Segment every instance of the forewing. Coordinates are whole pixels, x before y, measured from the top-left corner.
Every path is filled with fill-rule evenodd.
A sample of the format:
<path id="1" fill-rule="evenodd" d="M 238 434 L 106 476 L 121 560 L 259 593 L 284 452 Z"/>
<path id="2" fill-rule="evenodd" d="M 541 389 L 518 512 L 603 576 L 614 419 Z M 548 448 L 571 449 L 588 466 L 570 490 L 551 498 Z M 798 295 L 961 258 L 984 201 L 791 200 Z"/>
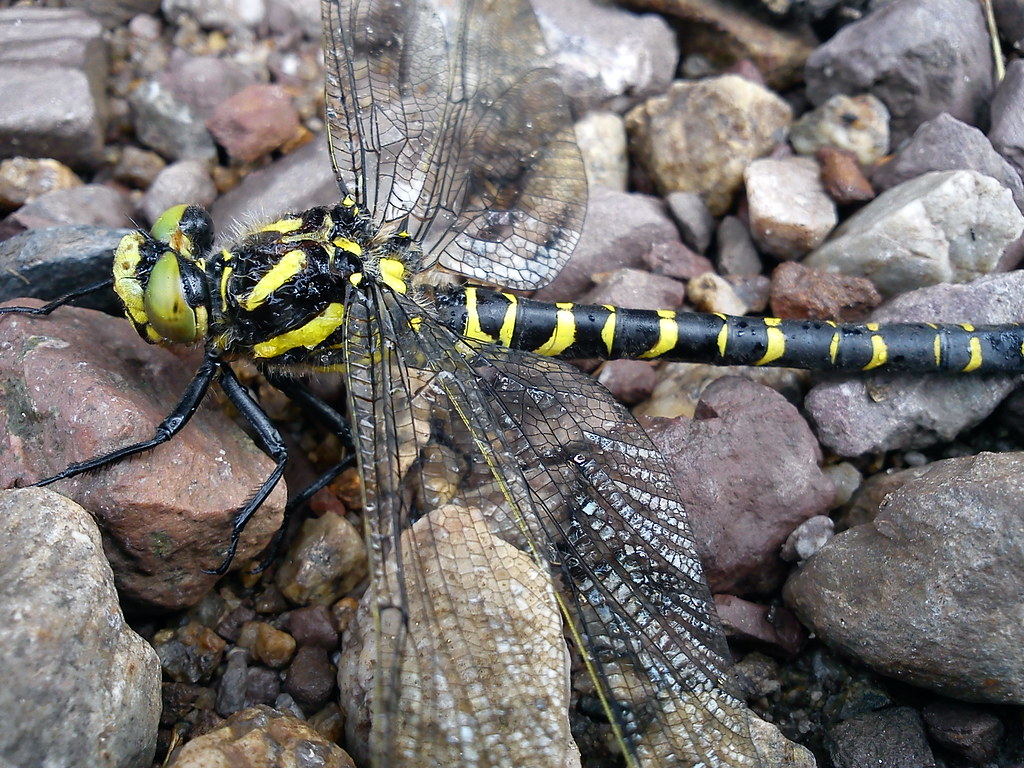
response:
<path id="1" fill-rule="evenodd" d="M 332 157 L 340 184 L 373 213 L 377 223 L 402 222 L 427 253 L 426 267 L 436 264 L 475 280 L 525 290 L 546 284 L 559 272 L 578 241 L 586 204 L 586 181 L 567 102 L 553 71 L 544 67 L 544 43 L 527 0 L 411 0 L 324 0 L 327 114 Z"/>

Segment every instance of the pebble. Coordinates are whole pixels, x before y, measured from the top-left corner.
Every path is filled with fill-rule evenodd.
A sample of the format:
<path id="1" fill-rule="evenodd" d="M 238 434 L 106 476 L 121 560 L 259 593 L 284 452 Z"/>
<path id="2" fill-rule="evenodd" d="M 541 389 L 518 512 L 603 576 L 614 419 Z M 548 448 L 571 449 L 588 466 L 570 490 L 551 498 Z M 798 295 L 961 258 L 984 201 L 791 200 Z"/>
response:
<path id="1" fill-rule="evenodd" d="M 160 82 L 182 103 L 188 106 L 195 116 L 205 124 L 215 113 L 219 106 L 246 88 L 257 84 L 257 77 L 251 70 L 232 60 L 216 56 L 190 56 L 176 50 L 167 67 L 160 75 Z"/>
<path id="2" fill-rule="evenodd" d="M 6 554 L 0 566 L 0 609 L 7 618 L 0 626 L 0 669 L 4 682 L 0 692 L 0 754 L 8 765 L 133 767 L 149 765 L 153 758 L 160 711 L 160 664 L 152 648 L 125 623 L 96 524 L 84 509 L 51 491 L 34 488 L 0 492 L 0 544 Z"/>
<path id="3" fill-rule="evenodd" d="M 657 275 L 639 269 L 618 269 L 602 276 L 592 289 L 579 297 L 580 303 L 619 306 L 650 310 L 681 307 L 686 291 L 684 284 L 671 278 Z"/>
<path id="4" fill-rule="evenodd" d="M 632 142 L 634 157 L 650 176 L 660 192 L 686 191 L 698 193 L 714 216 L 725 214 L 742 185 L 744 169 L 750 161 L 768 154 L 787 130 L 792 118 L 791 108 L 778 95 L 737 75 L 723 75 L 695 82 L 675 81 L 665 94 L 651 98 L 626 114 L 626 127 Z"/>
<path id="5" fill-rule="evenodd" d="M 793 613 L 784 607 L 760 605 L 731 595 L 716 595 L 715 600 L 717 612 L 728 637 L 744 644 L 755 644 L 772 652 L 790 655 L 797 654 L 808 641 L 808 633 L 800 624 Z"/>
<path id="6" fill-rule="evenodd" d="M 44 228 L 73 225 L 89 225 L 111 228 L 127 228 L 132 226 L 133 207 L 125 196 L 111 187 L 98 184 L 87 184 L 65 189 L 59 189 L 44 193 L 22 206 L 4 221 L 6 228 L 15 225 L 23 229 Z"/>
<path id="7" fill-rule="evenodd" d="M 1020 500 L 1024 491 L 1024 458 L 1021 453 L 983 454 L 936 462 L 886 496 L 875 519 L 836 536 L 788 580 L 783 594 L 787 603 L 819 638 L 872 668 L 907 683 L 962 700 L 1020 705 L 1024 700 L 1024 661 L 1019 651 L 1024 643 L 1024 629 L 1017 619 L 1019 604 L 1006 596 L 1024 594 L 1024 533 L 1020 525 Z"/>
<path id="8" fill-rule="evenodd" d="M 165 674 L 173 681 L 193 684 L 208 679 L 221 662 L 226 644 L 224 639 L 211 630 L 194 622 L 190 622 L 174 631 L 162 630 L 153 637 L 153 643 Z"/>
<path id="9" fill-rule="evenodd" d="M 140 83 L 131 93 L 129 99 L 132 109 L 135 134 L 144 145 L 170 160 L 191 159 L 211 162 L 216 156 L 216 148 L 209 132 L 193 111 L 162 83 L 155 79 Z"/>
<path id="10" fill-rule="evenodd" d="M 992 761 L 995 757 L 1005 728 L 997 716 L 978 707 L 963 703 L 947 700 L 934 702 L 925 706 L 922 713 L 928 734 L 938 745 L 958 755 L 974 764 L 980 764 Z"/>
<path id="11" fill-rule="evenodd" d="M 698 194 L 691 192 L 670 192 L 666 198 L 669 212 L 678 227 L 684 244 L 701 254 L 706 253 L 715 230 L 716 222 L 704 202 Z"/>
<path id="12" fill-rule="evenodd" d="M 622 117 L 612 111 L 589 112 L 574 125 L 575 133 L 586 170 L 588 187 L 591 191 L 597 187 L 605 187 L 622 192 L 626 191 L 628 174 L 628 164 L 625 129 Z"/>
<path id="13" fill-rule="evenodd" d="M 804 562 L 822 548 L 835 533 L 835 525 L 832 519 L 826 515 L 817 515 L 802 522 L 788 537 L 782 547 L 780 553 L 781 559 L 791 562 Z M 832 474 L 823 473 L 827 478 L 832 479 Z"/>
<path id="14" fill-rule="evenodd" d="M 762 270 L 762 263 L 747 225 L 736 216 L 725 216 L 720 221 L 717 230 L 717 255 L 716 262 L 721 273 L 727 276 L 760 274 Z"/>
<path id="15" fill-rule="evenodd" d="M 826 243 L 812 252 L 803 262 L 807 266 L 831 272 L 870 278 L 883 296 L 887 298 L 922 286 L 953 282 L 962 283 L 994 270 L 1006 248 L 1024 232 L 1024 219 L 1007 189 L 994 179 L 974 171 L 961 170 L 928 173 L 886 191 L 843 223 Z"/>
<path id="16" fill-rule="evenodd" d="M 310 518 L 303 522 L 299 533 L 292 542 L 282 560 L 275 576 L 275 584 L 283 596 L 296 605 L 320 604 L 328 605 L 349 592 L 366 576 L 367 568 L 366 552 L 360 534 L 350 522 L 340 515 L 329 512 L 318 518 Z"/>
<path id="17" fill-rule="evenodd" d="M 890 139 L 892 146 L 899 146 L 924 121 L 946 112 L 970 124 L 979 124 L 993 90 L 993 70 L 991 46 L 981 7 L 972 0 L 904 0 L 882 6 L 844 27 L 834 36 L 816 48 L 808 59 L 805 74 L 807 96 L 813 104 L 820 105 L 836 94 L 871 94 L 885 104 L 890 113 Z"/>
<path id="18" fill-rule="evenodd" d="M 157 153 L 129 145 L 124 147 L 112 172 L 114 179 L 121 183 L 138 189 L 145 190 L 151 185 L 161 171 L 166 167 L 166 163 Z"/>
<path id="19" fill-rule="evenodd" d="M 266 706 L 256 706 L 239 712 L 228 718 L 223 725 L 190 741 L 174 754 L 166 764 L 167 768 L 211 768 L 215 766 L 231 766 L 235 768 L 332 768 L 355 768 L 355 764 L 346 752 L 320 735 L 314 728 L 298 719 Z"/>
<path id="20" fill-rule="evenodd" d="M 795 262 L 785 262 L 773 271 L 771 280 L 770 301 L 773 313 L 778 317 L 800 319 L 818 319 L 842 322 L 863 322 L 881 302 L 881 296 L 870 279 L 830 273 L 810 268 Z"/>
<path id="21" fill-rule="evenodd" d="M 143 197 L 141 208 L 146 221 L 151 224 L 165 211 L 175 205 L 186 203 L 209 207 L 216 198 L 217 191 L 212 180 L 206 163 L 198 160 L 182 160 L 166 166 L 156 177 L 146 191 Z"/>
<path id="22" fill-rule="evenodd" d="M 713 263 L 705 257 L 691 250 L 681 242 L 666 242 L 653 243 L 650 250 L 645 256 L 644 264 L 653 274 L 685 281 L 704 273 L 714 271 Z"/>
<path id="23" fill-rule="evenodd" d="M 991 104 L 991 124 L 988 135 L 993 146 L 1000 155 L 1008 160 L 1019 173 L 1024 173 L 1024 119 L 1021 114 L 1024 104 L 1024 62 L 1016 60 L 1008 64 L 1005 77 L 999 85 Z"/>
<path id="24" fill-rule="evenodd" d="M 889 152 L 889 113 L 884 103 L 869 93 L 855 96 L 836 94 L 819 107 L 806 113 L 793 123 L 790 133 L 790 143 L 800 155 L 815 155 L 822 147 L 850 151 L 862 165 L 871 165 L 881 160 Z"/>
<path id="25" fill-rule="evenodd" d="M 296 139 L 300 131 L 298 116 L 286 91 L 278 85 L 253 84 L 243 89 L 220 104 L 206 122 L 207 127 L 219 145 L 223 147 L 231 158 L 242 163 L 252 162 Z"/>
<path id="26" fill-rule="evenodd" d="M 633 405 L 647 399 L 653 391 L 656 381 L 657 375 L 652 365 L 644 361 L 628 360 L 614 360 L 606 362 L 602 365 L 597 375 L 598 381 L 613 394 L 616 400 L 627 405 Z"/>
<path id="27" fill-rule="evenodd" d="M 255 27 L 263 22 L 267 13 L 265 0 L 162 0 L 161 5 L 162 13 L 171 20 L 180 20 L 182 16 L 191 18 L 204 28 L 213 29 L 232 30 L 243 27 Z"/>
<path id="28" fill-rule="evenodd" d="M 314 711 L 325 704 L 334 689 L 336 671 L 330 660 L 327 652 L 324 648 L 312 646 L 300 646 L 288 668 L 283 679 L 283 689 L 290 695 L 305 709 Z"/>
<path id="29" fill-rule="evenodd" d="M 311 605 L 294 610 L 289 615 L 289 631 L 300 645 L 317 647 L 331 651 L 338 647 L 339 637 L 334 625 L 330 611 L 323 605 Z"/>
<path id="30" fill-rule="evenodd" d="M 3 319 L 4 345 L 0 346 L 0 379 L 8 396 L 8 412 L 26 414 L 17 420 L 0 422 L 0 486 L 29 482 L 110 448 L 150 438 L 156 425 L 170 412 L 189 382 L 193 368 L 166 349 L 145 344 L 125 320 L 75 308 L 63 308 L 45 319 L 13 315 Z M 232 515 L 272 470 L 272 463 L 221 410 L 205 406 L 175 439 L 142 457 L 60 483 L 58 489 L 83 502 L 99 520 L 122 598 L 153 609 L 178 609 L 196 603 L 217 579 L 202 570 L 218 566 L 227 545 Z M 283 482 L 251 521 L 242 538 L 236 565 L 260 552 L 279 525 L 284 503 Z M 39 381 L 61 382 L 59 386 L 38 386 Z"/>
<path id="31" fill-rule="evenodd" d="M 821 147 L 814 155 L 821 169 L 821 181 L 826 193 L 837 205 L 848 206 L 866 202 L 875 197 L 875 191 L 863 173 L 854 155 L 850 152 L 829 147 Z"/>
<path id="32" fill-rule="evenodd" d="M 931 768 L 936 764 L 926 739 L 920 716 L 915 710 L 907 707 L 893 707 L 849 718 L 831 729 L 829 734 L 833 743 L 830 753 L 836 768 L 862 768 L 869 765 L 884 765 L 888 768 Z"/>
<path id="33" fill-rule="evenodd" d="M 69 167 L 56 160 L 46 158 L 40 159 L 20 157 L 13 157 L 0 162 L 0 207 L 7 209 L 16 208 L 48 192 L 81 186 L 83 182 Z"/>
<path id="34" fill-rule="evenodd" d="M 714 273 L 709 272 L 698 276 L 689 281 L 686 288 L 690 302 L 699 311 L 720 313 L 730 315 L 744 315 L 749 309 L 736 293 L 731 284 L 724 278 Z"/>
<path id="35" fill-rule="evenodd" d="M 838 219 L 835 204 L 826 193 L 820 181 L 820 169 L 816 161 L 808 158 L 792 158 L 776 159 L 766 158 L 751 162 L 744 171 L 744 181 L 749 211 L 749 228 L 758 249 L 779 259 L 788 260 L 798 259 L 821 244 L 836 226 Z"/>
<path id="36" fill-rule="evenodd" d="M 239 646 L 251 651 L 255 659 L 274 669 L 282 669 L 290 663 L 296 651 L 297 644 L 292 636 L 263 621 L 252 621 L 242 626 L 238 642 Z"/>

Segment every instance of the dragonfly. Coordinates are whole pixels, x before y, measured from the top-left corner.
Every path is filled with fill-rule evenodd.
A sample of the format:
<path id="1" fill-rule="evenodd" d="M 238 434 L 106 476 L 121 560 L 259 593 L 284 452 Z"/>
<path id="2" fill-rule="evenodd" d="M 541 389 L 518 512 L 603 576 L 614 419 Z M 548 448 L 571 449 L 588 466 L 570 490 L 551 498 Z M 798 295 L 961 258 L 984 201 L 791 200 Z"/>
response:
<path id="1" fill-rule="evenodd" d="M 622 357 L 855 370 L 1022 370 L 1022 330 L 1015 326 L 855 325 L 539 303 L 521 295 L 553 280 L 580 238 L 586 206 L 586 180 L 569 106 L 527 0 L 323 0 L 327 139 L 340 194 L 338 204 L 292 213 L 250 229 L 229 245 L 216 242 L 210 215 L 197 206 L 175 206 L 147 230 L 123 237 L 114 255 L 113 285 L 129 320 L 147 343 L 199 346 L 204 358 L 175 409 L 149 439 L 76 464 L 38 484 L 49 484 L 155 448 L 181 431 L 215 382 L 251 425 L 275 468 L 238 512 L 216 573 L 227 572 L 243 531 L 281 478 L 288 454 L 280 434 L 229 364 L 250 360 L 275 384 L 342 437 L 350 453 L 306 491 L 303 499 L 355 462 L 370 576 L 358 621 L 364 629 L 342 666 L 347 686 L 365 693 L 366 707 L 348 718 L 348 746 L 371 765 L 544 766 L 579 763 L 567 713 L 583 709 L 626 766 L 766 766 L 761 728 L 734 688 L 730 658 L 686 515 L 662 457 L 632 415 L 592 378 L 559 358 Z M 346 387 L 341 411 L 307 391 L 296 376 L 307 371 L 336 374 Z M 37 309 L 4 307 L 0 313 L 46 314 L 94 285 Z M 474 592 L 482 574 L 508 588 Z M 578 672 L 573 688 L 556 670 Z"/>

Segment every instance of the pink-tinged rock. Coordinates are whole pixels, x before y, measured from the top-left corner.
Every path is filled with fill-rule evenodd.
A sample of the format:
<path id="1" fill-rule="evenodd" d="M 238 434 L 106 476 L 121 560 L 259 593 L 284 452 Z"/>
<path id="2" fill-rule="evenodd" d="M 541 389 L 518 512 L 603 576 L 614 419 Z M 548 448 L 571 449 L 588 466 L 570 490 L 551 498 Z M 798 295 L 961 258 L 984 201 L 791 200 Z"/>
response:
<path id="1" fill-rule="evenodd" d="M 786 654 L 796 654 L 808 640 L 808 634 L 791 611 L 781 607 L 761 605 L 732 595 L 720 594 L 714 596 L 719 617 L 728 636 L 746 643 L 755 642 Z"/>
<path id="2" fill-rule="evenodd" d="M 285 90 L 279 86 L 259 84 L 247 87 L 221 104 L 207 122 L 207 127 L 221 146 L 223 146 L 231 157 L 241 162 L 251 162 L 276 149 L 297 136 L 299 129 L 298 116 Z"/>
<path id="3" fill-rule="evenodd" d="M 778 317 L 801 319 L 810 318 L 843 322 L 864 322 L 881 301 L 881 297 L 871 281 L 865 278 L 842 275 L 816 270 L 794 262 L 785 262 L 775 269 L 771 279 L 771 304 L 773 313 Z"/>

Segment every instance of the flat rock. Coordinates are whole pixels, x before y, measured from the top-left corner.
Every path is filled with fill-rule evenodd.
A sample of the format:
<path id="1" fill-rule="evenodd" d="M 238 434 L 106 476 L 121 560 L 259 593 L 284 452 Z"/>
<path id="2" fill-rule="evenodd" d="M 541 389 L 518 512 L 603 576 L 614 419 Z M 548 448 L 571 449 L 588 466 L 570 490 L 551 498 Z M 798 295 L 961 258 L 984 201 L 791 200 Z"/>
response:
<path id="1" fill-rule="evenodd" d="M 84 509 L 55 493 L 38 488 L 0 492 L 0 545 L 7 555 L 0 561 L 0 609 L 8 619 L 0 627 L 0 669 L 5 683 L 0 689 L 0 763 L 14 766 L 96 766 L 100 768 L 142 768 L 150 766 L 154 755 L 160 711 L 160 664 L 153 649 L 125 623 L 96 524 Z"/>
<path id="2" fill-rule="evenodd" d="M 8 407 L 0 415 L 0 441 L 5 459 L 0 466 L 0 486 L 27 484 L 106 451 L 152 437 L 155 426 L 172 411 L 198 363 L 195 357 L 178 358 L 169 350 L 145 344 L 126 321 L 87 310 L 64 307 L 45 319 L 12 314 L 0 318 L 5 343 L 0 351 L 0 384 Z M 232 515 L 272 471 L 272 463 L 221 410 L 206 404 L 178 436 L 144 456 L 59 483 L 55 488 L 84 503 L 101 523 L 106 548 L 122 597 L 142 605 L 176 609 L 195 603 L 217 578 L 201 570 L 217 567 L 227 547 Z M 257 555 L 278 527 L 285 500 L 282 482 L 246 529 L 235 564 Z"/>
<path id="3" fill-rule="evenodd" d="M 790 158 L 778 159 L 766 158 L 753 161 L 744 171 L 744 182 L 747 198 L 751 234 L 760 251 L 784 260 L 800 258 L 821 244 L 837 225 L 838 217 L 835 205 L 825 192 L 820 179 L 820 168 L 812 158 Z"/>
<path id="4" fill-rule="evenodd" d="M 1020 500 L 1024 491 L 1024 454 L 985 454 L 937 462 L 886 497 L 875 520 L 837 535 L 788 580 L 783 595 L 804 624 L 823 640 L 883 674 L 960 700 L 1015 704 L 1024 703 L 1024 659 L 1019 652 L 1024 640 L 1019 601 L 1007 598 L 1024 593 L 1024 535 L 1020 523 Z"/>

